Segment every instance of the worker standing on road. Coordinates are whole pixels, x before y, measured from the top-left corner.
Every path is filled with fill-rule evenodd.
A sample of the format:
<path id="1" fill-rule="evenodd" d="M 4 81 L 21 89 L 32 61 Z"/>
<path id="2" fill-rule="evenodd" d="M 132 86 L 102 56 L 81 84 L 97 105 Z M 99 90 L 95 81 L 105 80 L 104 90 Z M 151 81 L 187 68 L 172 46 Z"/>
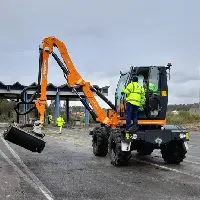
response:
<path id="1" fill-rule="evenodd" d="M 59 128 L 59 132 L 61 135 L 62 132 L 62 128 L 65 122 L 64 121 L 64 120 L 61 115 L 57 118 L 57 121 L 56 122 Z"/>
<path id="2" fill-rule="evenodd" d="M 52 119 L 52 115 L 49 113 L 48 117 L 47 115 L 48 120 L 48 124 L 51 124 Z"/>
<path id="3" fill-rule="evenodd" d="M 138 112 L 141 105 L 141 102 L 144 102 L 145 95 L 144 93 L 144 89 L 138 82 L 138 77 L 133 77 L 132 82 L 128 84 L 126 88 L 125 87 L 123 91 L 126 95 L 126 130 L 128 130 L 131 126 L 131 121 L 133 118 L 133 127 L 136 128 L 138 123 Z"/>

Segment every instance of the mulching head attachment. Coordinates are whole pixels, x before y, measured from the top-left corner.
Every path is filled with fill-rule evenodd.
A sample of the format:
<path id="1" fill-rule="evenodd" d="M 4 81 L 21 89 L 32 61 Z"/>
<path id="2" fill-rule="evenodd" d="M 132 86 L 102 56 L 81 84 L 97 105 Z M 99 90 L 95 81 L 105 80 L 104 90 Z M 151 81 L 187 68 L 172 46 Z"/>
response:
<path id="1" fill-rule="evenodd" d="M 13 124 L 15 125 L 12 125 L 3 133 L 4 139 L 8 141 L 24 148 L 33 152 L 36 152 L 41 153 L 45 146 L 45 142 L 42 138 L 42 137 L 32 131 L 30 131 L 30 132 L 26 130 L 21 127 L 20 128 L 17 124 Z"/>

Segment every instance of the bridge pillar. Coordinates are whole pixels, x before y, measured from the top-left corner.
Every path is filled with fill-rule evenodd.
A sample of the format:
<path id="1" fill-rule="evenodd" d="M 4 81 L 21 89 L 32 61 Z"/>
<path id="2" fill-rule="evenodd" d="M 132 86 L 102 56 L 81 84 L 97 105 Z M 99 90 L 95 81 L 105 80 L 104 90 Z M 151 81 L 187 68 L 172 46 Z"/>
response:
<path id="1" fill-rule="evenodd" d="M 17 123 L 19 123 L 19 114 L 17 113 L 16 112 L 17 116 Z M 17 104 L 19 101 L 19 96 L 17 96 Z M 19 109 L 19 104 L 17 107 L 18 111 Z"/>
<path id="2" fill-rule="evenodd" d="M 56 121 L 60 114 L 60 97 L 58 89 L 56 95 L 55 109 L 55 121 Z"/>
<path id="3" fill-rule="evenodd" d="M 70 122 L 69 121 L 69 99 L 66 99 L 66 123 Z"/>
<path id="4" fill-rule="evenodd" d="M 24 124 L 28 123 L 27 122 L 27 115 L 24 115 Z M 27 92 L 24 92 L 24 100 L 27 101 Z M 27 110 L 27 104 L 24 104 L 24 112 L 28 111 Z"/>

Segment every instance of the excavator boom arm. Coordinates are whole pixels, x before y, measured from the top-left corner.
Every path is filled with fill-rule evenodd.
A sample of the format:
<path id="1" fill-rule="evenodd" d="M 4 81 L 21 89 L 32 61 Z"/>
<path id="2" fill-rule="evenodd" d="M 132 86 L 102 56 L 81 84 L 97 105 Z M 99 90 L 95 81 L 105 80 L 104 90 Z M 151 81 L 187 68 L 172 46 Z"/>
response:
<path id="1" fill-rule="evenodd" d="M 46 105 L 47 97 L 46 91 L 48 80 L 48 63 L 49 55 L 52 54 L 52 55 L 59 65 L 63 71 L 69 87 L 78 95 L 80 99 L 83 104 L 89 111 L 92 116 L 96 121 L 111 127 L 116 127 L 119 123 L 119 121 L 116 112 L 113 112 L 112 118 L 108 118 L 106 114 L 96 100 L 92 90 L 91 89 L 92 87 L 89 82 L 85 82 L 75 68 L 68 53 L 67 49 L 63 42 L 54 37 L 47 37 L 49 38 L 45 38 L 40 46 L 40 53 L 42 54 L 41 59 L 40 66 L 41 64 L 41 89 L 40 96 L 35 103 L 37 109 L 40 114 L 40 121 L 44 123 L 44 113 Z M 77 86 L 81 87 L 83 92 L 85 96 L 88 100 L 93 109 L 91 109 L 89 105 L 82 98 L 77 92 L 76 90 L 76 86 Z M 58 57 L 53 51 L 54 47 L 57 47 L 59 51 L 64 62 L 64 65 Z M 112 105 L 111 102 L 108 102 L 109 105 Z"/>
<path id="2" fill-rule="evenodd" d="M 46 107 L 47 95 L 48 73 L 48 63 L 49 55 L 51 54 L 57 62 L 64 74 L 64 76 L 67 81 L 69 87 L 73 89 L 71 90 L 76 93 L 80 100 L 92 116 L 94 120 L 112 128 L 118 127 L 120 121 L 117 116 L 117 114 L 115 111 L 115 106 L 99 91 L 97 87 L 91 86 L 89 82 L 85 82 L 75 68 L 72 62 L 65 46 L 63 43 L 54 37 L 49 37 L 44 39 L 41 45 L 39 50 L 40 54 L 39 59 L 39 63 L 38 84 L 29 86 L 23 89 L 21 96 L 21 102 L 18 102 L 15 107 L 15 111 L 20 115 L 25 115 L 31 111 L 36 108 L 40 114 L 40 120 L 35 122 L 34 121 L 33 130 L 29 131 L 24 129 L 26 125 L 21 126 L 15 123 L 6 130 L 3 134 L 4 138 L 9 141 L 15 144 L 31 151 L 41 153 L 45 146 L 45 142 L 42 138 L 46 135 L 40 131 L 44 124 L 44 115 Z M 106 114 L 103 110 L 98 103 L 95 98 L 92 90 L 94 90 L 98 96 L 106 102 L 113 110 L 112 115 L 108 118 Z M 35 105 L 26 111 L 27 112 L 20 113 L 19 104 L 33 104 Z M 84 95 L 88 100 L 92 108 L 90 108 L 89 104 L 79 94 L 76 89 L 77 86 L 82 88 Z M 24 93 L 29 90 L 36 90 L 33 94 L 30 99 L 24 99 Z M 54 47 L 57 47 L 64 61 L 64 63 L 60 60 L 58 56 L 53 52 Z M 34 102 L 35 98 L 37 100 Z"/>

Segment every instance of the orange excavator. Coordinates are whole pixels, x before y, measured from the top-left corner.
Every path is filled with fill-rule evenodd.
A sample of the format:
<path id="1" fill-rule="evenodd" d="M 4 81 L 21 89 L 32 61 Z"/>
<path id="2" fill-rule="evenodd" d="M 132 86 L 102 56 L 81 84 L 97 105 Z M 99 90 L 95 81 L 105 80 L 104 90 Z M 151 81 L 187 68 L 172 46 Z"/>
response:
<path id="1" fill-rule="evenodd" d="M 165 117 L 166 117 L 168 99 L 167 74 L 167 69 L 170 70 L 171 64 L 164 66 L 135 67 L 131 66 L 129 71 L 124 73 L 120 71 L 120 78 L 117 87 L 115 97 L 115 105 L 106 98 L 101 92 L 97 86 L 93 86 L 88 82 L 84 81 L 75 68 L 71 60 L 66 47 L 63 42 L 54 37 L 46 37 L 43 41 L 39 48 L 39 63 L 38 86 L 30 86 L 24 89 L 21 94 L 21 101 L 16 105 L 15 110 L 19 115 L 24 115 L 36 108 L 40 115 L 40 120 L 35 122 L 31 131 L 23 130 L 26 125 L 20 126 L 17 124 L 12 124 L 4 133 L 4 138 L 9 141 L 24 148 L 33 152 L 37 152 L 41 153 L 45 146 L 44 135 L 42 129 L 44 125 L 44 116 L 47 98 L 46 91 L 48 80 L 48 61 L 50 53 L 61 68 L 63 72 L 69 88 L 78 96 L 95 121 L 101 124 L 101 126 L 95 127 L 90 133 L 92 140 L 93 152 L 95 156 L 106 156 L 109 150 L 112 165 L 116 165 L 127 164 L 131 157 L 131 151 L 136 150 L 143 155 L 149 155 L 155 149 L 160 149 L 164 160 L 169 163 L 180 163 L 185 157 L 188 147 L 187 143 L 189 139 L 187 130 L 181 127 L 173 125 L 166 125 Z M 139 115 L 138 125 L 137 129 L 125 130 L 126 122 L 125 107 L 126 103 L 124 94 L 122 94 L 122 90 L 127 84 L 131 82 L 133 76 L 138 76 L 142 85 L 147 78 L 150 82 L 154 82 L 157 86 L 158 90 L 156 94 L 152 94 L 147 83 L 146 100 L 145 106 L 140 110 Z M 106 114 L 95 98 L 93 91 L 111 107 Z M 35 104 L 27 112 L 23 113 L 18 112 L 19 104 Z M 30 99 L 25 101 L 23 93 L 28 90 L 32 90 L 36 88 L 36 91 Z M 76 87 L 81 87 L 82 91 L 89 102 L 89 104 L 82 98 L 77 91 Z M 64 63 L 60 59 L 53 51 L 55 47 L 58 48 Z M 33 102 L 34 98 L 37 101 Z"/>

